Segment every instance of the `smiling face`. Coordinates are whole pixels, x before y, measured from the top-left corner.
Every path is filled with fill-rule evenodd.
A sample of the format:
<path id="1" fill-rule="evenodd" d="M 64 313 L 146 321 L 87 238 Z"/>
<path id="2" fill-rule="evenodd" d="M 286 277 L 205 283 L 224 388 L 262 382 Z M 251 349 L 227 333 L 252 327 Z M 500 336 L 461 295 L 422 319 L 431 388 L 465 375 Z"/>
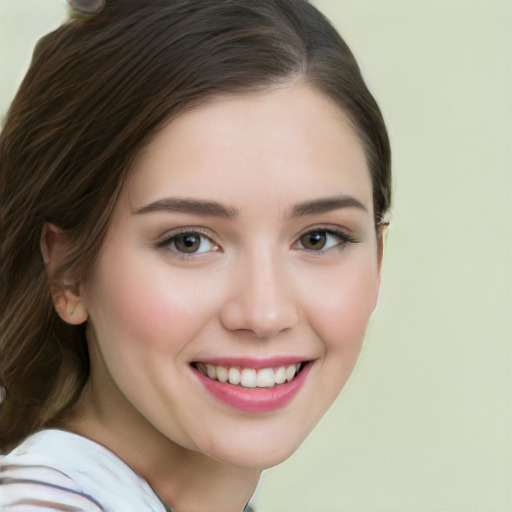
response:
<path id="1" fill-rule="evenodd" d="M 119 429 L 119 418 L 130 418 L 142 433 L 236 466 L 264 468 L 282 461 L 294 451 L 336 398 L 356 363 L 368 321 L 376 303 L 379 284 L 378 250 L 372 206 L 372 186 L 362 146 L 344 115 L 325 96 L 304 86 L 281 88 L 260 94 L 219 99 L 185 114 L 165 127 L 142 153 L 121 197 L 93 274 L 81 288 L 81 298 L 90 316 L 87 331 L 91 357 L 91 402 L 102 417 L 103 428 Z"/>

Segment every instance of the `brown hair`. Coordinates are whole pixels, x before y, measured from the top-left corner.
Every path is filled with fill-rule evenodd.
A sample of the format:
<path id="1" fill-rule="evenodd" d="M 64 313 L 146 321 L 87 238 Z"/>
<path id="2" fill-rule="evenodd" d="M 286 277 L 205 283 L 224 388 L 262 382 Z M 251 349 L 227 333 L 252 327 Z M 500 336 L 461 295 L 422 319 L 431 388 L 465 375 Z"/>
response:
<path id="1" fill-rule="evenodd" d="M 0 409 L 0 429 L 5 446 L 14 444 L 32 432 L 56 421 L 77 401 L 90 372 L 83 326 L 71 326 L 62 321 L 54 310 L 49 282 L 39 248 L 42 226 L 47 220 L 65 231 L 69 242 L 64 264 L 56 274 L 84 279 L 93 267 L 121 188 L 136 156 L 160 127 L 186 110 L 218 96 L 266 89 L 295 79 L 311 85 L 332 98 L 349 117 L 364 146 L 372 180 L 376 226 L 390 206 L 390 148 L 385 126 L 377 105 L 365 85 L 352 53 L 328 21 L 305 0 L 110 0 L 98 16 L 75 17 L 41 40 L 36 48 L 30 68 L 9 111 L 0 141 L 0 209 L 1 249 L 0 298 L 1 358 L 0 381 L 8 390 L 8 397 Z"/>

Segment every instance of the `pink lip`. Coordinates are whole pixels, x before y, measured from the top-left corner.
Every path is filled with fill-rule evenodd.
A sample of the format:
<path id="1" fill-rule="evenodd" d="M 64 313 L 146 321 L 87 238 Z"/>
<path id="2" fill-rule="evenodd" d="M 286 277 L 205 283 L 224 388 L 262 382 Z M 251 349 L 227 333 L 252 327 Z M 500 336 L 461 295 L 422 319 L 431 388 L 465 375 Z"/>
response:
<path id="1" fill-rule="evenodd" d="M 272 388 L 247 388 L 217 381 L 209 378 L 192 366 L 192 369 L 205 388 L 214 396 L 230 406 L 246 412 L 269 412 L 285 406 L 299 392 L 306 380 L 312 364 L 307 362 L 299 373 L 290 381 L 276 386 Z M 267 365 L 261 367 L 267 367 L 280 366 L 272 364 L 268 365 L 268 360 L 265 361 Z M 240 366 L 251 367 L 255 368 L 255 366 L 240 364 Z M 211 364 L 222 364 L 220 363 L 208 363 Z M 228 366 L 239 366 L 231 364 Z"/>

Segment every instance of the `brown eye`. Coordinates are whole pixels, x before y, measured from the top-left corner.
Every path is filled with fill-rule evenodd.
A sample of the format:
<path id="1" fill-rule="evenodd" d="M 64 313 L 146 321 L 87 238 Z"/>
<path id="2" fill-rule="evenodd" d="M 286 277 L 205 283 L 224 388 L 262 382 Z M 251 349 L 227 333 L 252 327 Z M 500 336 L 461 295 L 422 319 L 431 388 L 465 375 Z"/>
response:
<path id="1" fill-rule="evenodd" d="M 300 249 L 304 249 L 308 251 L 315 251 L 319 252 L 337 248 L 342 250 L 348 243 L 356 243 L 359 241 L 346 233 L 329 229 L 315 229 L 303 234 L 298 240 L 297 244 Z"/>
<path id="2" fill-rule="evenodd" d="M 164 249 L 176 256 L 184 258 L 189 257 L 193 257 L 201 254 L 222 251 L 221 247 L 214 242 L 210 237 L 197 231 L 192 230 L 188 231 L 184 231 L 172 232 L 154 244 L 157 249 Z"/>
<path id="3" fill-rule="evenodd" d="M 307 233 L 300 237 L 300 242 L 303 247 L 308 250 L 321 250 L 325 247 L 327 240 L 327 233 L 324 231 L 312 231 Z"/>
<path id="4" fill-rule="evenodd" d="M 174 246 L 177 251 L 185 253 L 193 253 L 197 252 L 201 245 L 201 235 L 194 233 L 185 233 L 174 236 Z"/>

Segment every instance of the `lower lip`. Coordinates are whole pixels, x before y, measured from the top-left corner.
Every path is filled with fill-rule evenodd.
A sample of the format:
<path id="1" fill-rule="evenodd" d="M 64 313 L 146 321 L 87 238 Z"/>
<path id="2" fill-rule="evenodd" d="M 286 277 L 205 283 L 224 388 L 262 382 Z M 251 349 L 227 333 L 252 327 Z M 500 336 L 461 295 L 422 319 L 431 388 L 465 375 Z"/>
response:
<path id="1" fill-rule="evenodd" d="M 193 367 L 192 368 L 202 384 L 213 396 L 230 406 L 243 411 L 259 413 L 272 411 L 283 407 L 293 399 L 301 389 L 307 377 L 312 363 L 306 363 L 294 379 L 283 384 L 276 385 L 272 388 L 247 388 L 217 381 L 209 378 Z"/>

